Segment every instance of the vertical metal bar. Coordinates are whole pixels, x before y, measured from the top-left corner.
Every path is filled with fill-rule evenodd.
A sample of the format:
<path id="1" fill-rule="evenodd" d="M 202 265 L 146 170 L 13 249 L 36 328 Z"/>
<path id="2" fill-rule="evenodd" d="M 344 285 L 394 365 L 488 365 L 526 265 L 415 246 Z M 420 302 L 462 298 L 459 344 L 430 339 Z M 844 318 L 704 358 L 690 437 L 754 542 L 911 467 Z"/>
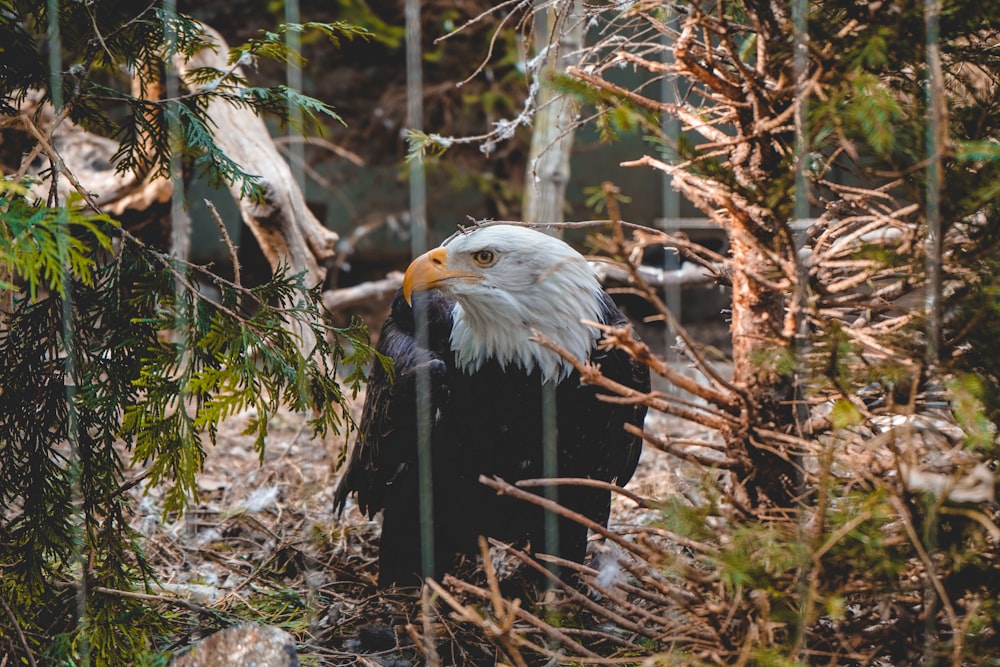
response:
<path id="1" fill-rule="evenodd" d="M 64 292 L 61 303 L 63 351 L 64 355 L 64 386 L 66 405 L 66 434 L 71 454 L 68 463 L 72 489 L 72 503 L 76 515 L 74 523 L 73 552 L 71 558 L 72 570 L 76 577 L 76 621 L 79 632 L 77 649 L 81 666 L 90 665 L 90 650 L 88 634 L 86 571 L 88 560 L 87 549 L 85 501 L 81 481 L 82 470 L 79 437 L 79 425 L 75 402 L 78 384 L 77 378 L 78 372 L 75 355 L 75 337 L 73 323 L 73 296 L 67 238 L 69 232 L 67 227 L 61 236 L 59 249 L 63 274 Z M 59 118 L 64 106 L 62 72 L 61 31 L 59 21 L 59 0 L 47 0 L 47 45 L 49 52 L 49 90 L 54 118 Z M 51 205 L 60 207 L 60 224 L 68 227 L 68 213 L 64 202 L 54 200 Z M 61 175 L 53 162 L 51 166 L 52 192 L 58 192 L 57 182 Z"/>
<path id="2" fill-rule="evenodd" d="M 943 183 L 942 156 L 945 106 L 940 46 L 940 24 L 941 0 L 924 0 L 927 80 L 926 85 L 927 121 L 926 136 L 927 171 L 926 176 L 926 229 L 925 245 L 927 280 L 925 295 L 927 351 L 926 361 L 933 375 L 939 362 L 941 329 L 942 253 L 941 224 L 941 190 Z M 939 598 L 931 580 L 933 573 L 925 572 L 923 607 L 925 631 L 924 662 L 928 665 L 939 664 L 938 653 L 939 634 L 936 624 L 937 610 L 940 606 Z M 927 552 L 933 556 L 938 543 L 936 510 L 931 509 L 924 525 L 922 538 Z"/>
<path id="3" fill-rule="evenodd" d="M 809 143 L 805 124 L 807 104 L 805 85 L 808 75 L 808 7 L 807 0 L 793 0 L 792 11 L 794 35 L 793 70 L 795 78 L 796 94 L 794 119 L 796 136 L 795 151 L 795 190 L 794 215 L 797 223 L 810 217 L 809 188 L 806 165 L 809 148 Z"/>
<path id="4" fill-rule="evenodd" d="M 179 125 L 179 115 L 175 113 L 166 114 L 168 125 L 166 129 L 170 148 L 168 172 L 172 187 L 170 214 L 171 228 L 171 254 L 178 259 L 184 261 L 189 259 L 190 239 L 190 227 L 184 205 L 184 191 L 181 155 L 183 150 L 181 129 Z M 180 96 L 180 81 L 172 61 L 168 60 L 164 62 L 164 89 L 167 100 L 178 100 Z M 167 43 L 176 37 L 173 33 L 172 19 L 176 16 L 177 5 L 175 0 L 163 0 L 164 16 L 164 39 Z M 175 281 L 175 305 L 180 308 L 183 301 L 183 286 L 178 277 Z"/>
<path id="5" fill-rule="evenodd" d="M 420 16 L 420 0 L 405 0 L 406 59 L 407 77 L 407 127 L 414 130 L 423 130 L 422 42 Z M 428 240 L 425 173 L 423 163 L 418 160 L 410 160 L 409 165 L 410 185 L 411 249 L 415 258 L 426 251 Z"/>
<path id="6" fill-rule="evenodd" d="M 63 94 L 61 72 L 62 67 L 61 48 L 61 35 L 59 23 L 59 0 L 47 0 L 47 17 L 48 21 L 47 32 L 47 40 L 49 52 L 49 83 L 50 95 L 55 114 L 59 114 L 63 107 Z M 53 171 L 53 179 L 58 177 Z"/>
<path id="7" fill-rule="evenodd" d="M 809 144 L 807 121 L 808 39 L 808 0 L 792 0 L 793 46 L 792 67 L 795 84 L 795 97 L 793 101 L 795 137 L 794 154 L 794 189 L 793 218 L 790 231 L 791 241 L 794 245 L 789 250 L 794 258 L 797 276 L 794 296 L 795 308 L 795 331 L 791 346 L 797 360 L 794 382 L 794 418 L 800 437 L 808 438 L 809 407 L 805 390 L 811 385 L 806 359 L 811 343 L 808 321 L 809 289 L 808 268 L 798 252 L 801 243 L 799 237 L 804 236 L 800 222 L 810 217 L 809 188 L 806 169 Z M 814 566 L 808 553 L 804 553 L 801 564 L 800 591 L 804 600 L 796 626 L 794 656 L 802 661 L 808 646 L 807 628 L 814 603 L 808 574 Z M 804 544 L 811 544 L 815 533 L 807 520 L 808 513 L 803 512 L 799 528 Z M 804 492 L 806 482 L 804 475 L 800 475 L 796 485 Z M 820 496 L 818 506 L 823 507 L 826 498 Z M 816 492 L 824 495 L 825 489 L 821 486 Z"/>
<path id="8" fill-rule="evenodd" d="M 927 61 L 927 107 L 926 148 L 928 161 L 926 187 L 926 215 L 927 231 L 925 241 L 927 280 L 925 304 L 927 319 L 927 361 L 930 366 L 936 366 L 939 360 L 942 275 L 941 262 L 942 244 L 941 233 L 940 195 L 943 177 L 941 163 L 944 106 L 943 91 L 943 78 L 941 66 L 939 17 L 940 13 L 940 0 L 925 0 L 926 57 Z"/>
<path id="9" fill-rule="evenodd" d="M 547 478 L 555 478 L 559 476 L 558 460 L 557 394 L 555 381 L 542 383 L 541 403 L 542 407 L 543 476 Z M 555 555 L 559 554 L 560 541 L 559 536 L 559 520 L 556 514 L 547 511 L 544 515 L 544 552 Z M 544 497 L 554 502 L 559 502 L 558 486 L 545 486 L 544 491 Z M 557 575 L 559 570 L 558 566 L 550 563 L 546 565 Z"/>
<path id="10" fill-rule="evenodd" d="M 428 367 L 420 366 L 416 373 L 416 412 L 418 463 L 418 479 L 420 500 L 421 572 L 424 577 L 433 576 L 435 567 L 433 479 L 431 429 L 431 385 Z M 420 0 L 405 0 L 406 63 L 407 71 L 407 126 L 414 130 L 423 130 L 422 44 L 420 17 Z M 426 252 L 428 241 L 426 210 L 426 191 L 424 167 L 420 160 L 410 160 L 409 165 L 409 183 L 411 230 L 411 253 L 415 257 Z M 417 344 L 421 347 L 427 349 L 429 338 L 426 311 L 423 300 L 417 299 L 414 303 Z"/>
<path id="11" fill-rule="evenodd" d="M 672 235 L 680 231 L 680 194 L 672 185 L 672 176 L 666 171 L 661 172 L 663 230 Z M 665 112 L 661 122 L 664 139 L 661 156 L 665 163 L 673 163 L 677 160 L 676 147 L 680 134 L 680 121 L 674 116 Z M 664 287 L 664 303 L 677 322 L 681 322 L 682 314 L 682 296 L 679 281 L 667 283 Z M 670 73 L 665 73 L 660 83 L 662 101 L 666 104 L 676 104 L 679 97 L 677 89 L 677 77 Z M 661 267 L 665 270 L 675 270 L 680 268 L 680 257 L 676 249 L 671 253 L 665 251 Z M 664 359 L 676 362 L 677 356 L 671 343 L 673 339 L 668 327 L 664 341 Z M 664 62 L 668 66 L 674 64 L 674 56 L 668 34 L 661 37 L 663 46 Z M 675 29 L 678 23 L 678 13 L 671 7 L 667 6 L 665 23 L 670 29 Z M 674 392 L 678 389 L 671 383 L 668 390 Z"/>
<path id="12" fill-rule="evenodd" d="M 793 350 L 802 361 L 810 345 L 807 312 L 809 295 L 807 266 L 798 256 L 800 241 L 796 235 L 803 236 L 800 223 L 810 217 L 809 188 L 807 173 L 807 159 L 809 144 L 806 115 L 807 111 L 808 47 L 808 0 L 792 0 L 793 40 L 793 74 L 795 81 L 794 120 L 795 132 L 794 179 L 795 183 L 793 211 L 794 219 L 790 230 L 796 247 L 790 249 L 796 259 L 797 283 L 794 296 L 796 317 Z M 801 431 L 809 418 L 809 410 L 802 388 L 810 383 L 799 370 L 795 384 L 796 421 Z"/>
<path id="13" fill-rule="evenodd" d="M 574 0 L 564 6 L 569 15 L 560 19 L 560 7 L 541 0 L 534 0 L 532 9 L 535 55 L 546 52 L 545 63 L 535 72 L 540 88 L 532 138 L 531 156 L 526 182 L 524 218 L 525 222 L 562 222 L 566 180 L 569 170 L 569 156 L 573 138 L 572 133 L 559 139 L 559 133 L 566 130 L 568 101 L 558 99 L 549 77 L 564 70 L 566 57 L 561 41 L 566 31 L 576 29 L 584 31 L 580 3 Z M 556 383 L 543 381 L 541 389 L 542 478 L 559 477 Z M 543 545 L 532 544 L 532 549 L 555 555 L 559 553 L 559 517 L 551 512 L 543 512 Z M 550 501 L 559 502 L 558 486 L 545 486 L 542 495 Z M 532 172 L 542 171 L 543 184 L 536 183 Z M 557 183 L 553 181 L 553 172 L 561 172 L 564 181 Z M 545 567 L 558 575 L 559 567 L 548 562 Z M 547 233 L 562 237 L 562 231 L 557 229 Z M 578 28 L 573 23 L 581 22 Z"/>
<path id="14" fill-rule="evenodd" d="M 187 262 L 190 256 L 191 224 L 185 207 L 182 157 L 184 140 L 179 113 L 164 113 L 169 148 L 168 175 L 171 185 L 170 218 L 170 255 L 178 262 Z M 174 275 L 174 308 L 177 326 L 170 334 L 180 350 L 178 366 L 184 373 L 190 349 L 190 338 L 188 326 L 190 315 L 186 300 L 186 289 L 181 275 Z M 165 58 L 163 62 L 163 88 L 167 105 L 180 104 L 181 90 L 180 80 L 173 59 Z M 177 12 L 177 0 L 164 0 L 162 30 L 167 53 L 178 53 L 176 45 L 170 43 L 176 40 L 175 23 Z M 184 530 L 188 536 L 194 536 L 198 530 L 193 514 L 185 512 L 183 516 Z M 182 386 L 177 410 L 187 410 L 186 395 Z"/>
<path id="15" fill-rule="evenodd" d="M 296 183 L 304 195 L 306 190 L 305 173 L 304 143 L 300 140 L 297 128 L 301 128 L 303 119 L 301 109 L 289 102 L 288 109 L 289 124 L 288 131 L 290 141 L 288 145 L 290 170 Z M 288 58 L 286 70 L 286 85 L 293 90 L 303 90 L 303 72 L 300 62 L 294 58 Z M 285 0 L 285 23 L 291 25 L 300 24 L 301 18 L 299 0 Z M 301 33 L 296 29 L 286 29 L 285 34 L 286 45 L 292 53 L 301 53 Z"/>

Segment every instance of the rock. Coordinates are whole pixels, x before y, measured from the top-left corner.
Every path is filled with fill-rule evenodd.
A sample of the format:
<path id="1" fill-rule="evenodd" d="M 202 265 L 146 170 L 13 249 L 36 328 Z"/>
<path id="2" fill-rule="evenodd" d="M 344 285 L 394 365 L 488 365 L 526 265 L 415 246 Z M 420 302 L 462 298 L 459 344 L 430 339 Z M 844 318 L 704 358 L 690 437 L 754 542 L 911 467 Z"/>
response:
<path id="1" fill-rule="evenodd" d="M 288 633 L 276 627 L 242 623 L 216 632 L 189 647 L 170 662 L 170 667 L 298 667 L 300 663 L 297 656 L 295 639 Z"/>

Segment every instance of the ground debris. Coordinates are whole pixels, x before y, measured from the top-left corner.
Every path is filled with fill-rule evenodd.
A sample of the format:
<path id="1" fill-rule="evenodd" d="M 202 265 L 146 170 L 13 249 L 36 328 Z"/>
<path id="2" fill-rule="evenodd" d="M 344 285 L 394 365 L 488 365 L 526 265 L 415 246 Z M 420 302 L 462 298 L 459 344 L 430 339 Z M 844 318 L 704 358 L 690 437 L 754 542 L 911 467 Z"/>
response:
<path id="1" fill-rule="evenodd" d="M 719 473 L 647 446 L 626 495 L 615 495 L 608 530 L 592 538 L 585 564 L 529 555 L 494 540 L 444 579 L 419 588 L 377 589 L 379 521 L 364 517 L 350 500 L 341 518 L 334 515 L 332 494 L 344 438 L 324 443 L 309 437 L 303 415 L 280 413 L 272 422 L 262 462 L 244 432 L 248 415 L 234 417 L 221 428 L 200 480 L 199 503 L 182 517 L 162 516 L 161 491 L 153 487 L 139 497 L 135 527 L 143 534 L 145 553 L 159 580 L 149 599 L 161 600 L 184 620 L 165 649 L 185 648 L 208 630 L 249 621 L 286 630 L 297 640 L 298 655 L 312 664 L 396 667 L 472 665 L 638 664 L 668 656 L 664 664 L 733 664 L 748 653 L 789 641 L 794 601 L 802 594 L 804 575 L 835 590 L 803 634 L 800 657 L 829 664 L 916 664 L 925 626 L 926 564 L 910 558 L 903 573 L 880 566 L 886 552 L 907 549 L 913 528 L 908 507 L 885 504 L 870 507 L 852 496 L 831 498 L 826 517 L 831 538 L 819 547 L 826 556 L 820 569 L 789 547 L 801 541 L 804 527 L 812 527 L 808 513 L 767 516 L 747 525 L 718 494 Z M 878 465 L 888 453 L 874 449 L 871 437 L 826 443 L 838 455 L 831 465 L 834 475 L 861 461 L 870 484 L 895 482 L 893 465 Z M 718 448 L 709 431 L 655 414 L 646 426 L 690 447 Z M 953 607 L 973 611 L 986 600 L 974 585 Z M 976 642 L 995 643 L 995 630 L 977 631 Z M 572 570 L 570 578 L 548 576 L 551 566 Z M 996 545 L 982 543 L 983 559 L 992 558 Z M 971 521 L 988 519 L 965 508 Z"/>

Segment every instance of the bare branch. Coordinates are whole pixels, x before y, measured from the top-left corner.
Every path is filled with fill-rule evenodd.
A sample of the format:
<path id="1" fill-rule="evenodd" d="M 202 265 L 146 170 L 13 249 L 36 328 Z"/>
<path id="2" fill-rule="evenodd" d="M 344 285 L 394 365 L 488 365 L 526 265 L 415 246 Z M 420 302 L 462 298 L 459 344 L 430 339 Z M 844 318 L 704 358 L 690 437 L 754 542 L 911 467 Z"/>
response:
<path id="1" fill-rule="evenodd" d="M 609 379 L 600 372 L 599 368 L 587 362 L 583 362 L 577 359 L 563 347 L 539 332 L 535 331 L 530 339 L 552 350 L 571 363 L 579 373 L 582 382 L 599 386 L 621 396 L 633 399 L 659 411 L 670 414 L 719 430 L 739 423 L 735 418 L 724 413 L 708 412 L 697 407 L 687 408 L 673 404 L 658 394 L 641 392 Z"/>
<path id="2" fill-rule="evenodd" d="M 552 486 L 583 486 L 607 490 L 626 497 L 635 502 L 637 506 L 649 509 L 657 506 L 656 501 L 639 496 L 620 486 L 601 480 L 589 478 L 538 478 L 520 480 L 516 482 L 516 486 L 523 488 L 532 488 Z"/>
<path id="3" fill-rule="evenodd" d="M 553 638 L 557 641 L 575 651 L 578 655 L 588 658 L 588 662 L 595 660 L 602 661 L 600 656 L 577 642 L 557 627 L 540 619 L 524 609 L 517 607 L 514 611 L 518 618 L 528 623 L 537 629 Z M 445 584 L 461 591 L 475 595 L 480 598 L 487 601 L 492 599 L 491 592 L 459 579 L 451 575 L 446 575 L 443 580 Z"/>
<path id="4" fill-rule="evenodd" d="M 626 424 L 625 427 L 628 432 L 640 437 L 645 441 L 662 451 L 677 457 L 706 467 L 733 470 L 743 468 L 745 464 L 732 458 L 710 454 L 699 454 L 673 443 L 668 436 L 651 434 L 632 424 Z"/>
<path id="5" fill-rule="evenodd" d="M 234 273 L 234 282 L 237 286 L 241 286 L 241 268 L 236 249 L 224 223 L 214 204 L 210 200 L 206 199 L 204 201 L 219 229 L 223 241 L 229 253 Z"/>
<path id="6" fill-rule="evenodd" d="M 544 509 L 574 521 L 612 541 L 628 551 L 648 559 L 652 557 L 653 553 L 637 544 L 625 540 L 613 531 L 581 514 L 563 506 L 554 501 L 521 489 L 497 477 L 491 478 L 481 474 L 479 482 L 495 490 L 500 494 L 505 495 L 540 506 Z"/>
<path id="7" fill-rule="evenodd" d="M 327 309 L 335 312 L 341 310 L 351 308 L 368 302 L 388 299 L 402 287 L 403 274 L 399 272 L 392 272 L 383 279 L 359 284 L 354 286 L 325 291 L 323 295 L 323 303 Z"/>

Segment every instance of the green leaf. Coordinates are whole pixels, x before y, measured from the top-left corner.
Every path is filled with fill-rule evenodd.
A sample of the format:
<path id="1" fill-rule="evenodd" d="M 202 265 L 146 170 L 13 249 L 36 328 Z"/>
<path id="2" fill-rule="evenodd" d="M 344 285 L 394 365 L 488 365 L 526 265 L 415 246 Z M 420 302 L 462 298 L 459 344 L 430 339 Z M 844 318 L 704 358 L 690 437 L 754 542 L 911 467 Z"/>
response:
<path id="1" fill-rule="evenodd" d="M 860 410 L 848 399 L 840 399 L 835 401 L 831 410 L 829 417 L 835 429 L 843 429 L 860 424 L 863 420 L 863 416 Z"/>

